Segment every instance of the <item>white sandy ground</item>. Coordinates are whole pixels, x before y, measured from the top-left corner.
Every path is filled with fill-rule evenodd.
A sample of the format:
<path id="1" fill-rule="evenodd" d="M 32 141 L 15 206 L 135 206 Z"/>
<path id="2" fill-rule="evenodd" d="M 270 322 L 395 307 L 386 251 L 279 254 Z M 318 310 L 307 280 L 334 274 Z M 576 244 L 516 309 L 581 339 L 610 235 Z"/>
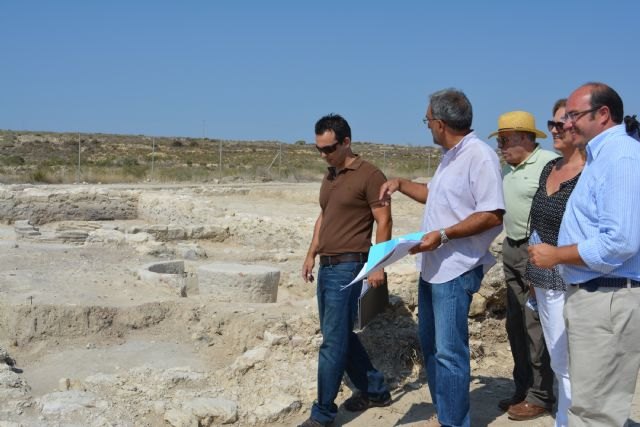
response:
<path id="1" fill-rule="evenodd" d="M 186 262 L 191 271 L 203 263 L 219 260 L 276 265 L 282 272 L 277 304 L 218 304 L 190 289 L 188 298 L 179 298 L 171 289 L 160 289 L 137 279 L 136 270 L 143 264 L 165 258 L 144 254 L 131 246 L 82 246 L 17 239 L 11 225 L 0 225 L 0 346 L 6 348 L 24 371 L 21 375 L 31 388 L 30 395 L 33 402 L 60 388 L 60 378 L 71 379 L 111 404 L 102 409 L 85 408 L 80 421 L 72 417 L 42 415 L 36 404 L 14 408 L 15 400 L 0 398 L 0 426 L 128 425 L 161 426 L 165 422 L 162 413 L 140 408 L 153 407 L 151 400 L 171 405 L 183 397 L 214 394 L 237 399 L 242 414 L 253 412 L 252 401 L 263 403 L 269 400 L 269 391 L 284 387 L 298 393 L 300 408 L 283 414 L 265 425 L 294 426 L 308 417 L 314 394 L 316 353 L 318 340 L 314 288 L 297 278 L 317 212 L 317 184 L 270 184 L 250 186 L 249 191 L 211 196 L 178 187 L 163 188 L 170 202 L 172 195 L 200 200 L 206 197 L 227 222 L 240 221 L 247 226 L 230 226 L 236 234 L 224 242 L 197 241 L 208 257 Z M 365 343 L 376 364 L 380 364 L 395 384 L 392 406 L 354 414 L 341 410 L 333 426 L 371 427 L 376 426 L 417 426 L 434 413 L 424 381 L 413 372 L 398 373 L 384 356 L 394 351 L 399 339 L 400 321 L 391 318 L 364 332 Z M 549 415 L 530 422 L 511 422 L 496 403 L 512 393 L 510 377 L 512 363 L 502 321 L 494 319 L 484 325 L 475 325 L 484 340 L 484 355 L 473 362 L 471 396 L 472 426 L 552 426 L 554 421 Z M 281 323 L 304 343 L 297 346 L 271 346 L 271 356 L 244 374 L 229 374 L 244 351 L 264 346 L 267 331 L 276 331 Z M 394 201 L 394 236 L 418 230 L 422 207 L 397 197 Z M 190 373 L 204 373 L 206 380 L 193 380 L 185 390 L 176 392 L 171 384 L 153 382 L 179 367 L 187 367 Z M 157 219 L 97 222 L 121 230 L 147 223 L 159 223 Z M 391 293 L 404 299 L 397 312 L 412 298 L 412 282 L 392 286 Z M 158 218 L 183 218 L 175 206 L 159 204 Z M 95 377 L 119 378 L 119 386 L 95 388 Z M 640 421 L 640 399 L 636 395 L 631 416 Z M 345 386 L 336 403 L 340 404 L 351 393 Z M 42 232 L 55 230 L 59 223 L 42 225 Z M 235 425 L 253 425 L 245 415 Z M 411 330 L 415 315 L 404 318 Z M 410 259 L 404 267 L 411 268 Z"/>

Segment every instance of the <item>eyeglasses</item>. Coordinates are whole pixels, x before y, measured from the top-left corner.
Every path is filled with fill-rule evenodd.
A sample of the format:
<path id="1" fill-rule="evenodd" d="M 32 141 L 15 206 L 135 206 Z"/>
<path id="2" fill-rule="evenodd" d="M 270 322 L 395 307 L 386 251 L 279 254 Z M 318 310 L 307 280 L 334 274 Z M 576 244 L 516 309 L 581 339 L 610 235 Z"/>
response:
<path id="1" fill-rule="evenodd" d="M 432 118 L 426 117 L 425 116 L 422 120 L 424 124 L 428 124 L 430 121 L 441 120 L 441 119 Z"/>
<path id="2" fill-rule="evenodd" d="M 330 154 L 337 150 L 338 145 L 342 144 L 344 142 L 342 141 L 338 141 L 328 146 L 322 147 L 316 145 L 316 149 L 321 153 L 328 154 Z"/>
<path id="3" fill-rule="evenodd" d="M 549 120 L 547 123 L 548 130 L 551 132 L 554 128 L 559 132 L 562 132 L 564 129 L 564 122 L 560 121 L 557 122 Z"/>
<path id="4" fill-rule="evenodd" d="M 583 115 L 596 111 L 602 107 L 599 107 L 601 106 L 582 111 L 577 111 L 567 112 L 562 118 L 562 119 L 566 124 L 566 122 L 570 122 L 574 123 L 582 117 Z"/>
<path id="5" fill-rule="evenodd" d="M 503 136 L 498 136 L 496 139 L 497 142 L 499 146 L 502 145 L 506 145 L 512 138 L 513 137 Z"/>

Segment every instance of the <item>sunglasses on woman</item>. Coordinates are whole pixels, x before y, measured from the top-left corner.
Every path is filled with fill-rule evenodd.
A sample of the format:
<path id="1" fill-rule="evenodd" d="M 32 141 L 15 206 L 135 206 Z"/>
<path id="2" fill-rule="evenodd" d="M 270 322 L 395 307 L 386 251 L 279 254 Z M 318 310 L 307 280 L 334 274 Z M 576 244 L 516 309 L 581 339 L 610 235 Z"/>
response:
<path id="1" fill-rule="evenodd" d="M 548 129 L 550 132 L 555 128 L 558 132 L 562 132 L 564 127 L 564 122 L 557 122 L 549 120 L 547 123 Z"/>

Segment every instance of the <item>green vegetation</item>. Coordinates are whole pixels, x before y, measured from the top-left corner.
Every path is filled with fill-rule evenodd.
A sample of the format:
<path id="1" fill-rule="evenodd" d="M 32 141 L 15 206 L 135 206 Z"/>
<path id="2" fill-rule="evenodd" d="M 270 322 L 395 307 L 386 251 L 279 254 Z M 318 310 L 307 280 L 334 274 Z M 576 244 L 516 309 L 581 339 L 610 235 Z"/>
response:
<path id="1" fill-rule="evenodd" d="M 5 156 L 1 158 L 2 164 L 8 166 L 17 166 L 24 165 L 26 160 L 22 157 L 18 155 L 8 155 L 10 156 Z"/>
<path id="2" fill-rule="evenodd" d="M 200 138 L 154 137 L 155 149 L 152 153 L 152 138 L 141 135 L 122 135 L 0 131 L 0 183 L 73 183 L 79 178 L 81 182 L 99 183 L 139 182 L 143 181 L 166 182 L 210 182 L 216 180 L 230 181 L 240 179 L 263 181 L 274 180 L 292 182 L 320 180 L 328 166 L 313 145 L 300 140 L 292 144 L 283 144 L 277 141 L 235 141 Z M 432 175 L 440 159 L 440 151 L 434 148 L 375 144 L 367 142 L 353 142 L 353 150 L 367 160 L 381 168 L 388 177 L 399 176 L 413 178 Z M 78 174 L 78 145 L 80 145 L 80 170 Z M 220 143 L 222 147 L 222 163 L 219 152 Z"/>

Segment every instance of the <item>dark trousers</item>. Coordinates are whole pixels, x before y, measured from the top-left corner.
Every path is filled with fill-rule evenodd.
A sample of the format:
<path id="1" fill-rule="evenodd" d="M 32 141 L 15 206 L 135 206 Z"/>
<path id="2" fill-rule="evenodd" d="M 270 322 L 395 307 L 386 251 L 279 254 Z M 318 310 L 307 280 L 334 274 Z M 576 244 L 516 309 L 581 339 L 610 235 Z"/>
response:
<path id="1" fill-rule="evenodd" d="M 506 239 L 503 243 L 503 259 L 505 278 L 507 286 L 506 317 L 506 328 L 514 362 L 513 376 L 515 384 L 515 394 L 523 398 L 530 403 L 551 409 L 555 401 L 553 390 L 553 381 L 554 375 L 550 365 L 550 359 L 546 346 L 538 313 L 525 306 L 529 295 L 529 284 L 524 278 L 526 265 L 528 258 L 527 243 L 513 244 Z"/>

